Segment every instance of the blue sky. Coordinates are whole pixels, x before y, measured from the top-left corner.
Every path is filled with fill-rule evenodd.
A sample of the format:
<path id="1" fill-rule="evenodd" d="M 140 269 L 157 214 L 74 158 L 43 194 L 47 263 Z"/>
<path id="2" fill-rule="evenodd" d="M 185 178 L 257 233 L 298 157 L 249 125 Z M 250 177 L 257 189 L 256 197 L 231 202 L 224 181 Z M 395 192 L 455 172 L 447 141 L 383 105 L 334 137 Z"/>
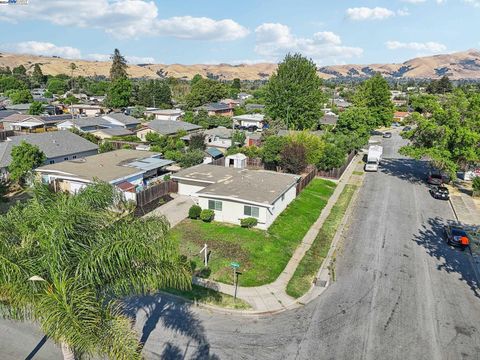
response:
<path id="1" fill-rule="evenodd" d="M 329 0 L 247 0 L 239 1 L 195 0 L 29 0 L 27 5 L 12 5 L 0 4 L 0 51 L 63 56 L 61 57 L 105 60 L 114 48 L 118 48 L 133 63 L 153 62 L 168 63 L 233 63 L 277 61 L 288 52 L 300 52 L 322 65 L 353 63 L 378 63 L 401 62 L 417 56 L 460 51 L 480 47 L 480 0 Z"/>

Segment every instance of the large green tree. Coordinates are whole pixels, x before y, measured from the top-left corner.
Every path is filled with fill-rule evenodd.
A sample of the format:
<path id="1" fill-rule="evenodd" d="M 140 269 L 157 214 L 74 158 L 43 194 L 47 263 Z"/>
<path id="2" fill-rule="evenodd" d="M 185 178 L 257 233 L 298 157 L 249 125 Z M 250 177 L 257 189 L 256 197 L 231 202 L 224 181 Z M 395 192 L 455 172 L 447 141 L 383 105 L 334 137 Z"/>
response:
<path id="1" fill-rule="evenodd" d="M 131 319 L 125 315 L 123 298 L 134 295 L 147 294 L 165 287 L 186 289 L 190 286 L 191 276 L 190 271 L 178 254 L 177 246 L 166 235 L 170 226 L 164 217 L 141 219 L 130 216 L 118 217 L 118 212 L 112 213 L 111 209 L 119 206 L 117 191 L 109 184 L 99 183 L 88 187 L 74 196 L 63 193 L 54 194 L 41 185 L 36 187 L 32 199 L 23 204 L 14 206 L 7 214 L 0 217 L 0 310 L 3 315 L 14 319 L 35 321 L 49 338 L 61 346 L 65 359 L 107 357 L 111 359 L 141 359 L 138 336 L 133 328 Z"/>
<path id="2" fill-rule="evenodd" d="M 354 97 L 354 102 L 357 107 L 363 107 L 368 109 L 372 115 L 376 126 L 386 126 L 390 125 L 393 119 L 394 109 L 394 105 L 391 100 L 390 88 L 387 81 L 378 73 L 377 74 L 363 83 L 358 89 Z"/>
<path id="3" fill-rule="evenodd" d="M 65 93 L 67 91 L 68 87 L 68 82 L 64 79 L 57 77 L 53 78 L 50 78 L 47 82 L 47 90 L 53 94 L 61 95 Z"/>
<path id="4" fill-rule="evenodd" d="M 9 169 L 10 179 L 17 182 L 21 183 L 25 182 L 26 178 L 31 172 L 35 168 L 43 164 L 46 159 L 45 154 L 35 145 L 22 141 L 19 145 L 13 146 L 11 153 L 11 157 L 12 159 L 8 169 Z"/>
<path id="5" fill-rule="evenodd" d="M 226 85 L 215 80 L 199 78 L 191 87 L 190 93 L 186 97 L 187 108 L 191 109 L 203 105 L 209 102 L 215 102 L 223 98 L 227 97 L 228 91 Z"/>
<path id="6" fill-rule="evenodd" d="M 9 91 L 8 94 L 13 104 L 24 104 L 29 103 L 33 100 L 33 96 L 32 96 L 30 91 L 25 89 L 21 90 Z"/>
<path id="7" fill-rule="evenodd" d="M 321 116 L 324 103 L 326 99 L 321 89 L 322 83 L 321 79 L 318 77 L 315 63 L 299 54 L 288 54 L 280 64 L 276 73 L 272 75 L 266 87 L 265 100 L 267 114 L 274 120 L 282 120 L 285 126 L 289 129 L 299 130 L 317 128 L 319 120 Z"/>
<path id="8" fill-rule="evenodd" d="M 1 76 L 0 77 L 0 92 L 5 92 L 9 90 L 20 90 L 27 89 L 27 84 L 23 81 L 12 76 L 7 75 L 3 75 Z"/>
<path id="9" fill-rule="evenodd" d="M 110 71 L 110 80 L 114 81 L 122 78 L 126 78 L 128 77 L 127 70 L 128 66 L 125 57 L 121 55 L 120 51 L 118 49 L 114 49 L 114 53 L 111 55 L 112 65 Z"/>
<path id="10" fill-rule="evenodd" d="M 172 96 L 170 88 L 167 82 L 163 80 L 148 80 L 140 83 L 136 95 L 136 103 L 143 106 L 148 107 L 159 107 L 166 108 L 171 107 L 172 100 Z"/>
<path id="11" fill-rule="evenodd" d="M 38 115 L 42 114 L 44 109 L 44 105 L 41 102 L 35 101 L 30 105 L 28 112 L 29 115 Z"/>
<path id="12" fill-rule="evenodd" d="M 38 63 L 34 65 L 34 68 L 32 74 L 32 80 L 34 81 L 35 85 L 39 86 L 45 84 L 46 80 L 46 76 L 43 73 L 39 64 Z"/>
<path id="13" fill-rule="evenodd" d="M 132 94 L 132 85 L 131 81 L 127 78 L 118 78 L 111 83 L 107 93 L 106 102 L 107 105 L 113 108 L 122 108 L 126 107 L 130 105 L 130 101 Z"/>

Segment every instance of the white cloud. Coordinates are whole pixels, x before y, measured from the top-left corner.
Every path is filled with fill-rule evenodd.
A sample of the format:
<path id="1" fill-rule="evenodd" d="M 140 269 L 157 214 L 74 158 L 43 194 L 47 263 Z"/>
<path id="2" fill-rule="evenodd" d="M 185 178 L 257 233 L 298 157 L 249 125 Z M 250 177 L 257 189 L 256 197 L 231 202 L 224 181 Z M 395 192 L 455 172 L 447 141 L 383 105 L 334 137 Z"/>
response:
<path id="1" fill-rule="evenodd" d="M 472 5 L 475 7 L 480 7 L 480 0 L 464 0 L 465 3 Z"/>
<path id="2" fill-rule="evenodd" d="M 363 53 L 363 49 L 356 47 L 343 46 L 341 39 L 336 33 L 325 31 L 316 33 L 310 38 L 297 37 L 293 34 L 288 26 L 277 23 L 265 23 L 256 28 L 256 42 L 255 51 L 260 55 L 271 60 L 277 60 L 289 52 L 299 52 L 306 56 L 310 57 L 315 61 L 320 64 L 327 60 L 336 63 L 340 63 L 343 59 L 357 57 Z"/>
<path id="3" fill-rule="evenodd" d="M 383 20 L 395 16 L 395 12 L 389 9 L 380 7 L 371 8 L 365 7 L 359 7 L 355 8 L 347 8 L 346 15 L 348 19 L 357 21 L 376 20 Z"/>
<path id="4" fill-rule="evenodd" d="M 248 30 L 231 19 L 216 20 L 208 18 L 196 18 L 188 16 L 163 19 L 159 17 L 157 6 L 154 1 L 138 0 L 84 0 L 80 1 L 62 0 L 41 0 L 29 2 L 28 6 L 0 6 L 0 20 L 15 22 L 30 20 L 43 20 L 58 25 L 100 29 L 115 37 L 122 38 L 135 38 L 148 35 L 169 36 L 187 39 L 234 40 L 248 35 Z"/>
<path id="5" fill-rule="evenodd" d="M 28 54 L 43 56 L 58 56 L 67 59 L 80 59 L 98 61 L 110 61 L 110 54 L 89 54 L 85 56 L 82 55 L 80 50 L 76 48 L 68 46 L 58 46 L 52 43 L 35 41 L 27 41 L 14 44 L 6 44 L 0 45 L 0 49 L 4 51 L 10 51 L 15 53 Z M 128 56 L 124 56 L 128 62 L 132 64 L 149 63 L 156 63 L 155 59 L 151 57 Z"/>
<path id="6" fill-rule="evenodd" d="M 426 2 L 426 0 L 400 0 L 403 2 L 413 4 L 417 4 Z"/>
<path id="7" fill-rule="evenodd" d="M 423 51 L 434 53 L 438 53 L 446 50 L 447 48 L 445 45 L 437 42 L 408 42 L 408 43 L 396 41 L 386 41 L 386 47 L 391 50 L 408 49 L 408 50 Z"/>
<path id="8" fill-rule="evenodd" d="M 68 46 L 57 46 L 54 44 L 48 42 L 26 41 L 27 42 L 22 42 L 12 45 L 7 45 L 3 46 L 4 49 L 18 53 L 27 54 L 47 56 L 57 56 L 70 59 L 81 59 L 81 53 L 79 49 Z"/>

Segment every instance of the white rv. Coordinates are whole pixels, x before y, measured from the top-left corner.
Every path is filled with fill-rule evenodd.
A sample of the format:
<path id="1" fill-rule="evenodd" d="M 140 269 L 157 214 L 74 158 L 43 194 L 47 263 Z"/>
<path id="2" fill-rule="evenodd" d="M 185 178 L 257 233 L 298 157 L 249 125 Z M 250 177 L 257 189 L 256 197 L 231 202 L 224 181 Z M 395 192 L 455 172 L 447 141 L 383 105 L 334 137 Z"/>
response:
<path id="1" fill-rule="evenodd" d="M 374 172 L 378 171 L 379 164 L 380 164 L 383 153 L 383 147 L 378 145 L 374 145 L 369 147 L 367 158 L 367 162 L 365 166 L 365 171 Z"/>

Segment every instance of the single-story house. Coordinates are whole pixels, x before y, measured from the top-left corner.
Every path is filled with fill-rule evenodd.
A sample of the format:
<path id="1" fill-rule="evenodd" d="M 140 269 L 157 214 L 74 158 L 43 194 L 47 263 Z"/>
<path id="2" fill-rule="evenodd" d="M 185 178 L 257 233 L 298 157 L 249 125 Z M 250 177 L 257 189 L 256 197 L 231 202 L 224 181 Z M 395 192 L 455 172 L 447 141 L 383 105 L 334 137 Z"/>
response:
<path id="1" fill-rule="evenodd" d="M 131 131 L 127 129 L 123 128 L 106 128 L 104 129 L 99 129 L 92 132 L 92 134 L 98 138 L 103 139 L 109 139 L 113 137 L 119 137 L 133 135 L 135 134 Z"/>
<path id="2" fill-rule="evenodd" d="M 65 115 L 39 116 L 41 115 L 30 115 L 20 114 L 16 113 L 5 118 L 1 120 L 2 125 L 5 130 L 12 130 L 22 132 L 32 132 L 45 131 L 49 129 L 54 128 L 58 124 L 65 120 Z"/>
<path id="3" fill-rule="evenodd" d="M 35 170 L 41 177 L 42 182 L 53 185 L 55 190 L 67 191 L 73 194 L 87 186 L 96 180 L 104 181 L 116 186 L 124 195 L 127 200 L 136 201 L 136 193 L 143 190 L 151 182 L 160 180 L 169 173 L 166 169 L 173 161 L 161 159 L 159 154 L 145 151 L 121 149 L 92 156 L 82 159 L 78 159 L 40 167 Z"/>
<path id="4" fill-rule="evenodd" d="M 32 103 L 27 103 L 25 104 L 13 104 L 7 105 L 4 107 L 8 110 L 12 110 L 15 111 L 19 113 L 27 114 L 28 110 L 29 111 L 31 104 Z"/>
<path id="5" fill-rule="evenodd" d="M 34 134 L 29 134 L 9 137 L 6 141 L 0 142 L 0 173 L 3 178 L 8 177 L 8 167 L 12 161 L 11 152 L 13 147 L 20 144 L 23 141 L 38 146 L 41 151 L 43 151 L 46 156 L 45 164 L 54 164 L 65 161 L 74 159 L 78 159 L 98 154 L 98 146 L 83 138 L 69 131 L 56 131 Z"/>
<path id="6" fill-rule="evenodd" d="M 394 113 L 394 121 L 401 122 L 407 118 L 407 117 L 411 115 L 409 112 L 404 112 L 398 111 Z"/>
<path id="7" fill-rule="evenodd" d="M 225 127 L 218 127 L 210 129 L 204 131 L 205 137 L 205 143 L 207 147 L 211 147 L 216 148 L 223 152 L 232 146 L 232 140 L 233 130 Z"/>
<path id="8" fill-rule="evenodd" d="M 175 121 L 182 120 L 183 117 L 185 113 L 182 110 L 178 109 L 169 109 L 161 110 L 163 109 L 160 109 L 156 110 L 149 110 L 145 111 L 145 115 L 154 115 L 155 120 L 166 120 Z"/>
<path id="9" fill-rule="evenodd" d="M 12 115 L 17 114 L 18 114 L 18 112 L 13 110 L 0 109 L 0 122 L 2 122 L 2 120 Z"/>
<path id="10" fill-rule="evenodd" d="M 224 153 L 219 150 L 215 148 L 211 147 L 207 147 L 205 150 L 205 155 L 203 163 L 206 164 L 211 164 L 213 161 L 218 160 L 224 157 Z"/>
<path id="11" fill-rule="evenodd" d="M 100 129 L 105 129 L 115 127 L 110 122 L 105 119 L 101 117 L 79 117 L 73 119 L 67 120 L 58 124 L 57 127 L 60 130 L 66 130 L 74 128 L 82 132 L 93 132 Z M 120 127 L 121 126 L 115 126 Z"/>
<path id="12" fill-rule="evenodd" d="M 123 128 L 131 130 L 135 130 L 141 123 L 141 121 L 132 116 L 119 112 L 115 113 L 113 112 L 102 116 L 103 119 L 109 121 L 112 125 L 117 126 L 119 126 Z"/>
<path id="13" fill-rule="evenodd" d="M 247 147 L 254 146 L 260 147 L 262 142 L 261 140 L 262 138 L 262 134 L 257 132 L 248 132 L 246 138 L 246 145 Z"/>
<path id="14" fill-rule="evenodd" d="M 264 122 L 264 115 L 262 114 L 244 114 L 246 115 L 234 116 L 233 119 L 235 123 L 236 124 L 240 126 L 247 127 L 255 126 L 260 129 L 263 128 Z"/>
<path id="15" fill-rule="evenodd" d="M 186 122 L 180 121 L 158 120 L 153 120 L 147 123 L 146 123 L 144 128 L 138 131 L 137 130 L 137 135 L 142 141 L 146 141 L 146 135 L 152 132 L 160 134 L 158 135 L 169 136 L 174 135 L 182 131 L 186 131 L 188 133 L 193 133 L 197 132 L 203 128 L 197 125 Z"/>
<path id="16" fill-rule="evenodd" d="M 72 105 L 69 105 L 65 107 L 74 114 L 90 116 L 96 116 L 103 114 L 107 112 L 107 108 L 104 107 L 100 105 L 80 104 L 76 104 Z"/>
<path id="17" fill-rule="evenodd" d="M 258 220 L 258 228 L 266 230 L 296 197 L 296 187 L 299 177 L 294 175 L 278 173 L 261 170 L 249 170 L 201 164 L 181 171 L 172 175 L 172 179 L 178 182 L 178 194 L 190 196 L 203 209 L 214 209 L 216 221 L 236 224 L 240 224 L 241 219 L 252 217 Z"/>
<path id="18" fill-rule="evenodd" d="M 244 101 L 253 97 L 253 95 L 243 92 L 239 92 L 237 96 L 239 100 Z"/>
<path id="19" fill-rule="evenodd" d="M 202 106 L 195 108 L 195 110 L 197 113 L 202 110 L 207 111 L 209 117 L 210 116 L 219 116 L 232 117 L 233 115 L 233 108 L 229 105 L 224 103 L 218 102 L 214 103 L 208 103 Z"/>
<path id="20" fill-rule="evenodd" d="M 241 102 L 242 101 L 238 100 L 227 98 L 228 99 L 224 99 L 220 100 L 220 103 L 226 104 L 233 108 L 240 106 Z"/>

